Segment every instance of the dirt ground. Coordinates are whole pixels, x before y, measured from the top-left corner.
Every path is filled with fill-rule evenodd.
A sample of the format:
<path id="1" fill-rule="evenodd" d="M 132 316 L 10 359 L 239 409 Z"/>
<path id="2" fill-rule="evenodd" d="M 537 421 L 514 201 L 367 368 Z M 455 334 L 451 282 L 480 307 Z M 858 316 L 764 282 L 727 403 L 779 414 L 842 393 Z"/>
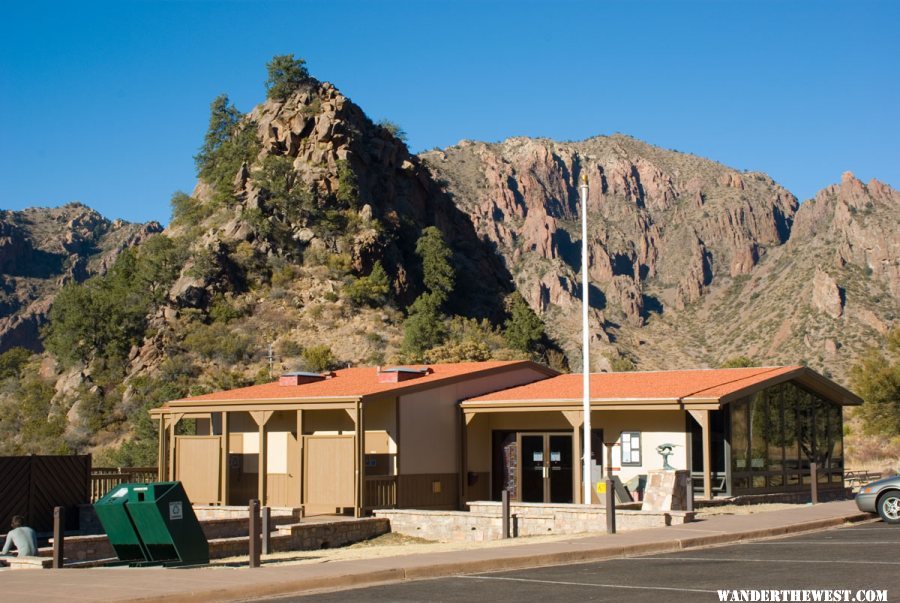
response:
<path id="1" fill-rule="evenodd" d="M 501 547 L 527 543 L 556 542 L 583 536 L 592 535 L 592 533 L 524 537 L 515 539 L 481 542 L 438 542 L 394 533 L 390 533 L 369 540 L 338 548 L 306 551 L 295 551 L 279 552 L 264 556 L 262 560 L 265 565 L 284 564 L 304 564 L 375 558 L 376 557 Z M 798 507 L 803 505 L 773 503 L 753 505 L 729 505 L 699 510 L 697 518 L 719 515 L 750 514 Z M 236 567 L 248 564 L 245 556 L 214 560 L 211 565 L 223 567 Z"/>

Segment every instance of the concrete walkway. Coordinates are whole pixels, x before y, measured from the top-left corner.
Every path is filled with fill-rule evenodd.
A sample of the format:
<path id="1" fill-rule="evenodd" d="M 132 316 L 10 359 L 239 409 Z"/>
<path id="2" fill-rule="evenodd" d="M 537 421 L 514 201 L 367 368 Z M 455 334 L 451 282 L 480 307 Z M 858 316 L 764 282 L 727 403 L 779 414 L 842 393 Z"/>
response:
<path id="1" fill-rule="evenodd" d="M 258 568 L 139 569 L 111 568 L 0 572 L 0 592 L 4 600 L 77 601 L 230 601 L 277 595 L 373 585 L 388 582 L 596 560 L 664 552 L 771 537 L 829 528 L 874 517 L 859 513 L 854 501 L 842 501 L 749 515 L 724 515 L 681 526 L 630 531 L 617 534 L 579 537 L 553 542 L 515 544 L 511 546 L 414 555 L 402 555 L 361 560 L 292 566 L 286 565 Z"/>

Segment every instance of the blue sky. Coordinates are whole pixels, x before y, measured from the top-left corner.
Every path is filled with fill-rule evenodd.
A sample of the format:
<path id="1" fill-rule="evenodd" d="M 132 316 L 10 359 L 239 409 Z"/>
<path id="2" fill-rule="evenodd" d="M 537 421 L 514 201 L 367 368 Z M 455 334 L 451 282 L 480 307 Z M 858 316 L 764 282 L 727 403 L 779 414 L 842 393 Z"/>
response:
<path id="1" fill-rule="evenodd" d="M 765 171 L 804 200 L 848 171 L 900 187 L 900 2 L 756 0 L 577 2 L 373 2 L 158 2 L 142 1 L 49 3 L 31 0 L 5 3 L 0 29 L 0 209 L 80 201 L 115 219 L 169 221 L 169 198 L 175 190 L 191 191 L 195 180 L 193 158 L 206 130 L 210 100 L 223 91 L 245 112 L 264 98 L 265 63 L 274 55 L 292 53 L 306 58 L 312 75 L 335 84 L 375 119 L 388 118 L 405 128 L 413 151 L 451 145 L 464 138 L 494 141 L 521 134 L 569 140 L 622 132 L 661 146 L 691 152 L 742 169 Z"/>

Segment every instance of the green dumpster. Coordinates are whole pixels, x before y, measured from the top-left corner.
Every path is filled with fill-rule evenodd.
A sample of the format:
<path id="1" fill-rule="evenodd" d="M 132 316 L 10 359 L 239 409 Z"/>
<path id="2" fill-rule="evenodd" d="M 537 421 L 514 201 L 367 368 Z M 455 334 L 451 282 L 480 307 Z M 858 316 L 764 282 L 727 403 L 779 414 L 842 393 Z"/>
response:
<path id="1" fill-rule="evenodd" d="M 94 504 L 97 515 L 107 534 L 110 542 L 120 560 L 133 566 L 154 565 L 176 566 L 205 564 L 209 562 L 208 543 L 180 482 L 124 483 L 105 495 Z"/>

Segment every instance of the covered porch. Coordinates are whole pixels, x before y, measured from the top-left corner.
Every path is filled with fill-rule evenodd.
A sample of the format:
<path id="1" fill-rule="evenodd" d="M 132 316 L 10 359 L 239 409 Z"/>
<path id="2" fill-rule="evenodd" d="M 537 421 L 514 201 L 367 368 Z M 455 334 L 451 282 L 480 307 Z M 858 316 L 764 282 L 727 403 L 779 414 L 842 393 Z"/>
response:
<path id="1" fill-rule="evenodd" d="M 172 403 L 151 413 L 159 422 L 159 480 L 181 480 L 191 501 L 196 504 L 245 505 L 253 498 L 268 506 L 302 508 L 307 515 L 326 514 L 350 514 L 361 517 L 371 509 L 397 507 L 397 401 L 394 397 L 378 400 L 339 400 L 280 403 L 276 401 L 265 403 Z"/>
<path id="2" fill-rule="evenodd" d="M 469 400 L 460 404 L 465 426 L 462 447 L 467 475 L 465 501 L 499 500 L 501 491 L 507 489 L 513 502 L 550 504 L 583 503 L 583 434 L 584 414 L 577 401 L 539 401 L 498 403 L 490 401 Z M 648 470 L 663 468 L 663 459 L 656 448 L 665 444 L 672 445 L 669 465 L 677 469 L 696 469 L 696 494 L 707 499 L 724 492 L 725 475 L 721 468 L 724 464 L 724 440 L 715 428 L 711 414 L 718 409 L 718 404 L 707 403 L 690 405 L 662 402 L 641 404 L 597 400 L 591 404 L 591 504 L 602 504 L 600 487 L 609 466 L 621 482 L 635 487 Z M 700 446 L 694 446 L 693 432 Z"/>

